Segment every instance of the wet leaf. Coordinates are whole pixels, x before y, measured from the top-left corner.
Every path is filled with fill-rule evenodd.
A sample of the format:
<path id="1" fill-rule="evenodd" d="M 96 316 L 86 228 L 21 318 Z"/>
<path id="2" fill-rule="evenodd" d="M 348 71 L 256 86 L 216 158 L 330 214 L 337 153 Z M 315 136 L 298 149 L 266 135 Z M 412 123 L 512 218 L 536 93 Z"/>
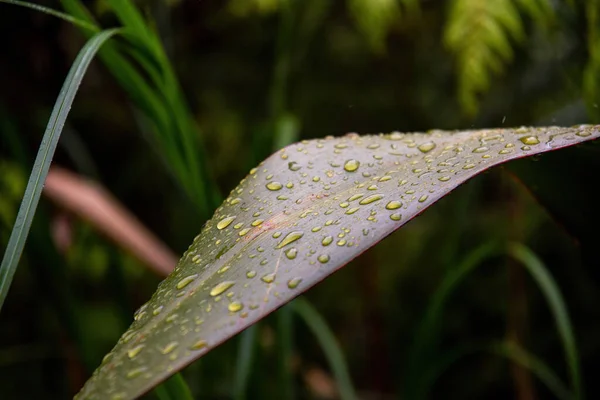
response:
<path id="1" fill-rule="evenodd" d="M 350 135 L 339 138 L 305 141 L 284 148 L 253 169 L 219 208 L 183 256 L 173 273 L 161 284 L 151 300 L 136 312 L 133 323 L 76 398 L 83 399 L 129 399 L 138 396 L 183 367 L 317 283 L 404 224 L 466 180 L 495 165 L 511 160 L 580 143 L 600 136 L 600 126 L 578 126 L 571 128 L 526 128 L 452 132 L 432 131 L 426 134 Z"/>

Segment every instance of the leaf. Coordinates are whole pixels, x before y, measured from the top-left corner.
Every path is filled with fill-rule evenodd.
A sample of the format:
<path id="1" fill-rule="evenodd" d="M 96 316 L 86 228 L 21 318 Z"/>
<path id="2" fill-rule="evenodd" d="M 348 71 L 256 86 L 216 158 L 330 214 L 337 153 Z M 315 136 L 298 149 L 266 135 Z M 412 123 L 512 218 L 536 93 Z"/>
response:
<path id="1" fill-rule="evenodd" d="M 103 43 L 117 33 L 120 29 L 111 29 L 95 34 L 85 45 L 79 53 L 67 76 L 56 101 L 39 148 L 36 158 L 6 250 L 0 268 L 0 310 L 6 297 L 25 244 L 51 162 L 66 119 L 80 84 L 90 63 Z"/>
<path id="2" fill-rule="evenodd" d="M 410 220 L 469 178 L 495 165 L 511 160 L 580 143 L 600 136 L 599 126 L 582 126 L 568 128 L 528 128 L 449 132 L 437 130 L 424 134 L 355 135 L 300 142 L 282 149 L 254 168 L 218 209 L 185 253 L 172 274 L 160 284 L 152 299 L 136 312 L 133 323 L 78 395 L 79 399 L 129 399 L 141 395 L 159 382 L 325 278 Z"/>

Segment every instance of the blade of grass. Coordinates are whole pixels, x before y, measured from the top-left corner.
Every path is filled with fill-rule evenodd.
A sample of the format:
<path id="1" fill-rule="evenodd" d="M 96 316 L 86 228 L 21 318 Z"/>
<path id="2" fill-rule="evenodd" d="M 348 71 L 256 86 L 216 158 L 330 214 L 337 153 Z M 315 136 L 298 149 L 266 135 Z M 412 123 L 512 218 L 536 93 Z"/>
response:
<path id="1" fill-rule="evenodd" d="M 155 392 L 160 400 L 194 400 L 190 390 L 180 373 L 177 373 L 156 388 L 155 387 Z"/>
<path id="2" fill-rule="evenodd" d="M 236 364 L 236 368 L 235 385 L 233 398 L 236 400 L 242 400 L 246 399 L 247 384 L 250 376 L 252 363 L 254 354 L 256 333 L 258 323 L 247 328 L 240 336 L 239 349 Z"/>
<path id="3" fill-rule="evenodd" d="M 277 314 L 277 320 L 278 348 L 279 346 L 278 357 L 279 371 L 280 397 L 283 398 L 292 400 L 296 397 L 294 389 L 293 376 L 291 367 L 291 363 L 293 348 L 293 333 L 292 335 L 293 326 L 292 311 L 288 305 L 280 309 Z"/>
<path id="4" fill-rule="evenodd" d="M 518 243 L 514 243 L 509 246 L 509 250 L 510 255 L 519 261 L 526 267 L 541 290 L 555 319 L 556 327 L 561 339 L 569 372 L 573 392 L 576 399 L 581 399 L 584 397 L 581 378 L 578 353 L 573 329 L 564 300 L 556 283 L 547 269 L 538 257 L 529 249 L 525 246 Z"/>
<path id="5" fill-rule="evenodd" d="M 329 328 L 325 320 L 311 304 L 306 300 L 302 298 L 297 298 L 292 304 L 293 309 L 305 322 L 312 331 L 319 342 L 321 347 L 324 351 L 337 382 L 341 398 L 344 400 L 353 400 L 358 398 L 353 387 L 344 356 L 334 335 Z"/>
<path id="6" fill-rule="evenodd" d="M 99 32 L 100 30 L 98 27 L 84 20 L 75 17 L 75 16 L 65 13 L 37 4 L 23 1 L 15 0 L 0 0 L 0 3 L 5 3 L 32 9 L 64 20 L 77 26 L 95 33 Z"/>
<path id="7" fill-rule="evenodd" d="M 91 61 L 103 43 L 120 31 L 120 29 L 110 29 L 96 34 L 85 45 L 79 53 L 70 70 L 56 102 L 42 140 L 24 196 L 0 268 L 0 311 L 6 297 L 26 241 L 39 200 L 45 179 L 63 127 L 69 111 L 80 84 Z"/>

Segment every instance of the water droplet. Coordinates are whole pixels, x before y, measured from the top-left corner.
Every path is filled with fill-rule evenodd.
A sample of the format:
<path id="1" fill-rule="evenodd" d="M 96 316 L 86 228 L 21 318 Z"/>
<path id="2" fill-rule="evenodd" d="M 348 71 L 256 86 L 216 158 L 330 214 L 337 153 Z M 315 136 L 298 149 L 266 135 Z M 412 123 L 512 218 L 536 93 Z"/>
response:
<path id="1" fill-rule="evenodd" d="M 252 168 L 249 173 L 250 175 L 254 175 L 257 171 L 257 168 Z"/>
<path id="2" fill-rule="evenodd" d="M 395 213 L 390 215 L 390 219 L 394 221 L 400 221 L 401 219 L 401 214 L 397 213 Z"/>
<path id="3" fill-rule="evenodd" d="M 240 222 L 234 225 L 234 229 L 240 229 L 244 224 L 244 222 Z"/>
<path id="4" fill-rule="evenodd" d="M 129 350 L 127 352 L 128 357 L 131 359 L 135 358 L 141 351 L 145 346 L 146 345 L 141 344 L 137 346 L 136 346 Z"/>
<path id="5" fill-rule="evenodd" d="M 276 239 L 280 237 L 283 234 L 281 233 L 283 232 L 277 231 L 273 233 L 272 237 Z"/>
<path id="6" fill-rule="evenodd" d="M 348 172 L 354 172 L 359 168 L 360 164 L 360 162 L 354 159 L 349 159 L 344 165 L 344 170 L 346 170 Z"/>
<path id="7" fill-rule="evenodd" d="M 304 233 L 301 231 L 292 231 L 284 237 L 280 243 L 276 246 L 276 249 L 280 249 L 289 244 L 303 237 Z"/>
<path id="8" fill-rule="evenodd" d="M 297 171 L 302 168 L 301 167 L 297 162 L 289 162 L 288 164 L 288 168 L 292 171 Z"/>
<path id="9" fill-rule="evenodd" d="M 349 202 L 343 202 L 338 205 L 343 208 L 347 208 L 349 206 Z"/>
<path id="10" fill-rule="evenodd" d="M 488 147 L 483 146 L 475 148 L 472 152 L 475 153 L 481 153 L 485 152 L 489 150 Z"/>
<path id="11" fill-rule="evenodd" d="M 432 142 L 427 142 L 429 143 L 425 143 L 418 146 L 418 148 L 421 152 L 426 153 L 432 150 L 436 147 L 436 144 Z"/>
<path id="12" fill-rule="evenodd" d="M 244 236 L 252 229 L 250 228 L 246 228 L 244 229 L 243 229 L 239 232 L 239 236 Z"/>
<path id="13" fill-rule="evenodd" d="M 285 253 L 287 258 L 291 260 L 295 259 L 297 255 L 297 249 L 295 248 L 289 248 Z"/>
<path id="14" fill-rule="evenodd" d="M 287 284 L 288 288 L 293 289 L 297 288 L 300 283 L 302 282 L 302 278 L 297 277 L 289 280 Z"/>
<path id="15" fill-rule="evenodd" d="M 475 167 L 475 164 L 465 164 L 467 165 L 463 166 L 463 170 L 464 169 L 466 170 L 471 169 Z"/>
<path id="16" fill-rule="evenodd" d="M 221 220 L 217 223 L 217 229 L 221 230 L 226 228 L 228 226 L 235 220 L 236 216 L 229 216 L 231 217 L 227 217 Z"/>
<path id="17" fill-rule="evenodd" d="M 250 279 L 254 278 L 257 274 L 257 272 L 253 270 L 246 272 L 246 275 L 249 280 Z"/>
<path id="18" fill-rule="evenodd" d="M 276 276 L 276 274 L 274 273 L 269 273 L 261 278 L 262 281 L 266 283 L 271 283 L 275 280 Z"/>
<path id="19" fill-rule="evenodd" d="M 428 199 L 428 195 L 423 195 L 417 200 L 422 203 L 423 202 L 424 202 Z"/>
<path id="20" fill-rule="evenodd" d="M 134 378 L 139 376 L 147 370 L 147 368 L 145 367 L 139 367 L 128 371 L 126 375 L 127 378 L 130 379 Z"/>
<path id="21" fill-rule="evenodd" d="M 277 191 L 281 189 L 282 189 L 283 185 L 279 182 L 274 181 L 266 184 L 266 188 L 269 190 L 273 191 Z"/>
<path id="22" fill-rule="evenodd" d="M 350 202 L 354 201 L 364 196 L 362 195 L 364 194 L 356 194 L 352 196 L 346 201 Z"/>
<path id="23" fill-rule="evenodd" d="M 333 241 L 333 237 L 331 236 L 327 236 L 322 239 L 322 244 L 323 246 L 327 246 L 331 244 Z"/>
<path id="24" fill-rule="evenodd" d="M 389 175 L 386 175 L 382 177 L 379 180 L 379 182 L 383 182 L 391 180 L 393 178 Z"/>
<path id="25" fill-rule="evenodd" d="M 196 342 L 191 346 L 190 347 L 191 350 L 200 350 L 205 348 L 208 346 L 208 342 L 205 340 L 199 340 Z"/>
<path id="26" fill-rule="evenodd" d="M 193 274 L 182 279 L 176 284 L 176 288 L 179 290 L 183 289 L 185 287 L 190 283 L 195 280 L 198 276 L 198 274 Z"/>
<path id="27" fill-rule="evenodd" d="M 162 305 L 157 307 L 153 310 L 153 315 L 155 316 L 159 314 L 162 310 L 164 308 Z"/>
<path id="28" fill-rule="evenodd" d="M 535 136 L 525 136 L 518 139 L 524 144 L 527 145 L 536 145 L 540 143 L 537 137 Z"/>
<path id="29" fill-rule="evenodd" d="M 329 255 L 319 255 L 318 258 L 317 258 L 320 263 L 327 263 L 330 259 Z"/>
<path id="30" fill-rule="evenodd" d="M 371 191 L 373 190 L 377 190 L 378 188 L 378 186 L 376 185 L 370 185 L 367 189 Z"/>
<path id="31" fill-rule="evenodd" d="M 358 203 L 361 205 L 366 205 L 382 199 L 383 197 L 383 195 L 378 194 L 374 194 L 363 199 Z"/>
<path id="32" fill-rule="evenodd" d="M 165 355 L 170 353 L 179 345 L 178 342 L 171 342 L 168 344 L 161 350 L 162 354 L 166 354 Z"/>
<path id="33" fill-rule="evenodd" d="M 448 176 L 441 176 L 443 177 L 440 177 L 437 179 L 443 182 L 446 182 L 450 180 L 451 178 Z"/>
<path id="34" fill-rule="evenodd" d="M 315 227 L 314 227 L 310 230 L 313 232 L 319 232 L 322 228 L 321 226 L 317 226 Z"/>
<path id="35" fill-rule="evenodd" d="M 235 205 L 241 202 L 241 199 L 239 198 L 233 198 L 235 199 L 231 200 L 230 205 Z"/>
<path id="36" fill-rule="evenodd" d="M 344 213 L 349 215 L 353 214 L 359 210 L 359 207 L 354 207 L 349 209 Z"/>
<path id="37" fill-rule="evenodd" d="M 294 185 L 292 182 L 288 182 L 286 185 L 286 188 L 291 189 L 295 186 Z"/>
<path id="38" fill-rule="evenodd" d="M 251 226 L 255 227 L 260 225 L 265 221 L 262 219 L 258 219 L 254 221 L 251 224 Z"/>
<path id="39" fill-rule="evenodd" d="M 391 201 L 389 202 L 388 202 L 385 208 L 389 210 L 394 210 L 399 208 L 402 207 L 402 203 L 398 201 Z"/>
<path id="40" fill-rule="evenodd" d="M 314 176 L 312 179 L 313 182 L 318 182 L 320 181 L 320 177 L 318 176 Z"/>
<path id="41" fill-rule="evenodd" d="M 339 246 L 343 246 L 346 245 L 347 241 L 344 239 L 339 240 L 336 244 Z"/>
<path id="42" fill-rule="evenodd" d="M 236 312 L 240 311 L 244 307 L 242 303 L 240 302 L 234 301 L 228 305 L 228 310 L 232 312 Z"/>
<path id="43" fill-rule="evenodd" d="M 218 284 L 211 289 L 210 294 L 212 297 L 217 296 L 221 294 L 230 288 L 236 283 L 232 281 L 225 281 Z"/>

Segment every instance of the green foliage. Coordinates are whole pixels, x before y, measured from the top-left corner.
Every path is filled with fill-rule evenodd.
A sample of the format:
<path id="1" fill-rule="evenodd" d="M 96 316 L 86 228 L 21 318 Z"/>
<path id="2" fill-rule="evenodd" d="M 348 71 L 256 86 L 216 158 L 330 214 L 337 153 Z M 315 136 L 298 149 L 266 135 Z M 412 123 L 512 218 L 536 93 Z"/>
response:
<path id="1" fill-rule="evenodd" d="M 600 1 L 596 0 L 592 0 L 587 2 L 585 10 L 585 14 L 588 26 L 588 52 L 589 60 L 584 72 L 583 83 L 589 113 L 596 121 L 600 116 L 599 106 L 600 102 Z"/>
<path id="2" fill-rule="evenodd" d="M 356 22 L 357 26 L 368 40 L 369 44 L 375 51 L 382 52 L 385 48 L 385 39 L 392 25 L 398 22 L 401 14 L 400 7 L 397 0 L 348 0 L 349 11 Z"/>
<path id="3" fill-rule="evenodd" d="M 449 50 L 455 54 L 458 80 L 458 94 L 460 102 L 466 111 L 472 115 L 477 111 L 478 101 L 477 96 L 487 91 L 494 76 L 502 75 L 506 65 L 513 60 L 514 52 L 511 42 L 523 42 L 526 36 L 524 23 L 519 6 L 539 23 L 545 23 L 551 15 L 551 9 L 547 0 L 504 0 L 490 1 L 468 0 L 453 0 L 450 5 L 444 33 L 444 40 Z"/>

